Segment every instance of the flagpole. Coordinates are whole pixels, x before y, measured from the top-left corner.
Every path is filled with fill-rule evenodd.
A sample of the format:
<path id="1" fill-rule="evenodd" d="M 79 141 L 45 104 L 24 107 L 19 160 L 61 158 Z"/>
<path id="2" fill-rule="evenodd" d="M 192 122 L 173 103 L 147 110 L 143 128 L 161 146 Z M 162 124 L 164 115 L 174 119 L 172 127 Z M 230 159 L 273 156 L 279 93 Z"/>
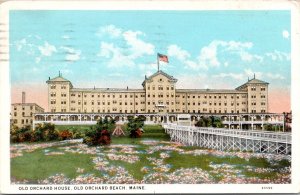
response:
<path id="1" fill-rule="evenodd" d="M 157 59 L 158 71 L 159 73 L 159 55 L 157 53 Z"/>

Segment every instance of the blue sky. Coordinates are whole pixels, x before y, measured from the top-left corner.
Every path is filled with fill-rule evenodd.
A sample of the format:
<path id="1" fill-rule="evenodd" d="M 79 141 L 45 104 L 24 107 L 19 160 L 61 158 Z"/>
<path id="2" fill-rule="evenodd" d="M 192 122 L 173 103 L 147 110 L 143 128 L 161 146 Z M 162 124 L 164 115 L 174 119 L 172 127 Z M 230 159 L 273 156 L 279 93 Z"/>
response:
<path id="1" fill-rule="evenodd" d="M 284 11 L 10 11 L 10 53 L 11 81 L 12 85 L 28 85 L 34 83 L 45 83 L 49 76 L 52 78 L 58 75 L 58 70 L 62 72 L 63 76 L 71 81 L 75 87 L 125 87 L 140 88 L 145 75 L 150 75 L 157 71 L 156 58 L 157 52 L 168 55 L 170 64 L 161 63 L 161 69 L 177 78 L 179 88 L 234 88 L 245 82 L 256 73 L 256 77 L 270 83 L 271 90 L 290 89 L 290 54 L 291 50 L 290 31 L 290 11 Z"/>

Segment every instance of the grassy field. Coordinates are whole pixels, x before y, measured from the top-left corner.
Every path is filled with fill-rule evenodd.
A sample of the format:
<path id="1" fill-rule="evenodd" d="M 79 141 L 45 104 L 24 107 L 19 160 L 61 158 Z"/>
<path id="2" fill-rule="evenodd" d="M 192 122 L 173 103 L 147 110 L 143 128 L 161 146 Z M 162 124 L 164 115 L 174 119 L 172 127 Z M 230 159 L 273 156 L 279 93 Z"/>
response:
<path id="1" fill-rule="evenodd" d="M 56 174 L 63 174 L 66 178 L 74 179 L 79 176 L 92 174 L 93 177 L 100 178 L 108 176 L 111 178 L 120 177 L 116 167 L 121 167 L 136 181 L 141 181 L 149 183 L 157 181 L 147 180 L 151 176 L 157 173 L 161 174 L 167 178 L 179 170 L 187 170 L 193 168 L 200 170 L 209 175 L 209 180 L 214 183 L 223 182 L 227 179 L 232 177 L 233 182 L 237 175 L 243 179 L 254 178 L 260 183 L 265 179 L 274 183 L 282 180 L 280 172 L 285 178 L 289 175 L 288 171 L 283 171 L 290 167 L 290 163 L 287 159 L 282 159 L 271 161 L 261 157 L 245 153 L 240 155 L 251 156 L 247 158 L 243 158 L 232 151 L 232 156 L 225 153 L 221 155 L 216 155 L 212 153 L 204 153 L 208 150 L 193 146 L 193 147 L 179 145 L 175 145 L 169 141 L 169 136 L 165 134 L 163 128 L 159 126 L 145 126 L 144 131 L 143 138 L 113 137 L 111 146 L 88 147 L 80 143 L 67 143 L 59 146 L 53 145 L 49 147 L 42 147 L 42 143 L 36 145 L 32 144 L 24 144 L 27 149 L 12 151 L 22 153 L 22 155 L 11 159 L 11 173 L 13 180 L 21 182 L 25 180 L 28 183 L 39 183 L 39 180 L 46 179 Z M 106 163 L 103 170 L 99 171 L 93 159 L 98 158 Z M 74 127 L 66 126 L 56 126 L 61 130 L 68 128 L 70 130 L 77 128 L 83 131 L 90 127 L 84 126 L 78 126 Z M 46 155 L 47 152 L 57 152 L 61 155 Z M 133 163 L 125 159 L 136 158 Z M 115 180 L 106 179 L 108 183 Z M 85 171 L 78 172 L 78 168 Z M 175 181 L 169 179 L 170 183 Z M 116 156 L 118 159 L 111 158 Z M 196 152 L 205 152 L 200 154 Z"/>

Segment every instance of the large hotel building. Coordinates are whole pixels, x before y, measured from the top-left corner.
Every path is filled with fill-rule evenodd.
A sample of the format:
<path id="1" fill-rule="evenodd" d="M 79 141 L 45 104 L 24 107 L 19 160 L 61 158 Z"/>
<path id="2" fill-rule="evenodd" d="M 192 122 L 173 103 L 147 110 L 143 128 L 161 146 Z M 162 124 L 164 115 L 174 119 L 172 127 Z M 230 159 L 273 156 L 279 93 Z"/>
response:
<path id="1" fill-rule="evenodd" d="M 48 85 L 48 98 L 49 112 L 54 113 L 70 112 L 73 113 L 214 113 L 218 114 L 229 113 L 268 113 L 268 83 L 254 78 L 233 89 L 176 89 L 177 79 L 170 75 L 162 71 L 158 71 L 150 76 L 145 78 L 140 89 L 122 88 L 77 88 L 72 85 L 71 81 L 64 79 L 60 73 L 58 77 L 50 79 L 46 82 Z"/>

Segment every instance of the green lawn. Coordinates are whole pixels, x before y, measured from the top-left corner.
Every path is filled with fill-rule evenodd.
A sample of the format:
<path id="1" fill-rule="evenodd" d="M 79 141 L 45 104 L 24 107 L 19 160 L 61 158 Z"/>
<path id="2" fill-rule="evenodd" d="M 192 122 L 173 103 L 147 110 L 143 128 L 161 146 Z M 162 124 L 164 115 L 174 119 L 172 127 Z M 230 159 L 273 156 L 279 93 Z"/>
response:
<path id="1" fill-rule="evenodd" d="M 25 179 L 29 180 L 34 181 L 48 177 L 57 173 L 64 173 L 68 178 L 73 178 L 80 174 L 76 173 L 77 168 L 84 168 L 86 172 L 92 173 L 100 176 L 100 172 L 96 171 L 92 162 L 92 155 L 86 154 L 79 154 L 65 153 L 64 155 L 48 156 L 44 155 L 44 149 L 38 149 L 33 152 L 29 153 L 25 153 L 22 157 L 13 158 L 11 161 L 11 172 L 12 176 L 18 179 Z"/>
<path id="2" fill-rule="evenodd" d="M 92 174 L 96 177 L 103 177 L 103 174 L 113 175 L 95 169 L 95 164 L 91 161 L 95 157 L 103 158 L 108 162 L 108 166 L 119 166 L 125 168 L 132 177 L 138 180 L 142 180 L 150 172 L 155 172 L 160 165 L 153 164 L 149 159 L 149 157 L 160 160 L 163 153 L 170 155 L 162 160 L 163 165 L 170 165 L 170 169 L 163 174 L 169 174 L 182 168 L 198 168 L 210 174 L 216 183 L 225 178 L 227 173 L 233 171 L 232 176 L 236 175 L 237 172 L 245 177 L 254 177 L 260 179 L 277 179 L 279 170 L 290 166 L 289 160 L 280 160 L 272 163 L 264 158 L 255 158 L 253 157 L 248 160 L 235 156 L 220 156 L 207 154 L 194 155 L 188 152 L 199 150 L 206 150 L 195 146 L 178 146 L 177 149 L 184 152 L 179 152 L 175 150 L 169 150 L 168 147 L 176 147 L 169 143 L 160 141 L 169 141 L 169 136 L 165 134 L 162 126 L 144 126 L 145 133 L 142 138 L 129 138 L 129 136 L 123 137 L 112 137 L 112 146 L 103 146 L 97 147 L 97 154 L 90 154 L 83 152 L 74 154 L 66 151 L 62 145 L 45 148 L 39 148 L 32 151 L 22 151 L 23 156 L 16 157 L 11 159 L 11 174 L 14 179 L 18 181 L 27 180 L 31 183 L 38 183 L 38 180 L 42 180 L 61 172 L 68 178 L 72 179 L 81 174 Z M 139 160 L 133 163 L 131 163 L 121 160 L 110 160 L 107 156 L 108 154 L 128 156 L 138 156 Z M 56 126 L 61 130 L 68 128 L 70 130 L 74 129 L 84 131 L 87 126 Z M 122 147 L 116 147 L 121 145 L 125 147 L 133 147 L 136 153 L 130 154 L 121 153 Z M 255 168 L 270 169 L 271 171 L 259 173 L 246 168 L 247 167 Z M 63 155 L 57 155 L 49 156 L 45 155 L 45 149 L 54 152 L 63 152 Z M 145 140 L 152 141 L 156 141 L 154 145 L 144 143 Z M 84 169 L 84 173 L 79 173 L 75 170 L 79 168 Z M 144 172 L 140 170 L 146 166 L 149 172 Z M 210 165 L 215 165 L 220 168 L 215 169 Z M 221 170 L 223 167 L 224 171 L 217 172 L 213 170 Z M 157 147 L 160 147 L 164 149 L 154 150 Z M 95 147 L 90 147 L 86 149 L 95 149 Z M 31 143 L 27 146 L 35 145 Z M 74 143 L 76 148 L 78 143 Z M 153 150 L 155 152 L 148 152 Z"/>

